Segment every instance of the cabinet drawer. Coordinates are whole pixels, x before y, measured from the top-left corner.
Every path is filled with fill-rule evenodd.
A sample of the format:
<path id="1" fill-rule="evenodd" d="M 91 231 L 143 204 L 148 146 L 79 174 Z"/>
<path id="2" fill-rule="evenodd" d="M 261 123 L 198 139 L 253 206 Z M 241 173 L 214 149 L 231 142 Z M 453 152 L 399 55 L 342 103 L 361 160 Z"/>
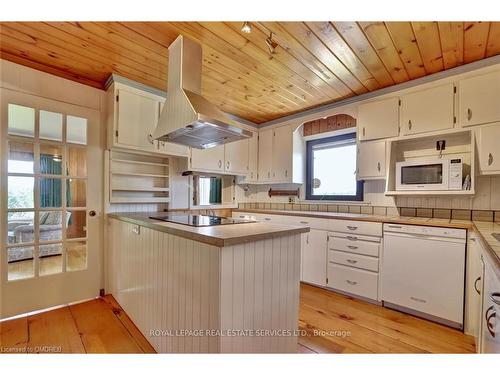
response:
<path id="1" fill-rule="evenodd" d="M 330 220 L 330 230 L 339 232 L 348 233 L 352 233 L 366 235 L 377 236 L 382 237 L 382 223 L 370 222 L 357 221 L 343 220 Z"/>
<path id="2" fill-rule="evenodd" d="M 329 239 L 329 249 L 352 253 L 377 257 L 379 256 L 379 250 L 380 244 L 376 242 L 372 242 L 360 240 L 355 236 L 346 236 L 346 238 L 335 237 L 331 236 Z"/>
<path id="3" fill-rule="evenodd" d="M 373 272 L 339 265 L 332 263 L 328 263 L 328 282 L 327 286 L 336 289 L 361 296 L 375 300 L 377 300 L 378 294 L 378 274 Z"/>
<path id="4" fill-rule="evenodd" d="M 378 262 L 378 258 L 361 255 L 343 252 L 341 251 L 329 250 L 328 261 L 331 263 L 335 263 L 357 268 L 359 268 L 371 271 L 378 272 L 379 266 Z"/>
<path id="5" fill-rule="evenodd" d="M 287 223 L 291 225 L 304 226 L 308 226 L 314 229 L 328 231 L 329 229 L 329 219 L 314 218 L 308 217 L 287 216 Z"/>

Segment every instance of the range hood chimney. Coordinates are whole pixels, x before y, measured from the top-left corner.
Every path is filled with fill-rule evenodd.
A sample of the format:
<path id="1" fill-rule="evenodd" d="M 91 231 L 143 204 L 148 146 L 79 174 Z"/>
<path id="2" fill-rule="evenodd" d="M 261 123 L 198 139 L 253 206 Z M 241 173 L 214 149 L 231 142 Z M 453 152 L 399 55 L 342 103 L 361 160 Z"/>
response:
<path id="1" fill-rule="evenodd" d="M 201 96 L 202 50 L 201 46 L 194 41 L 180 35 L 169 47 L 169 57 L 167 95 L 166 103 L 159 118 L 153 137 L 158 140 L 180 144 L 200 149 L 204 149 L 231 142 L 251 137 L 251 132 L 241 128 L 221 110 Z"/>

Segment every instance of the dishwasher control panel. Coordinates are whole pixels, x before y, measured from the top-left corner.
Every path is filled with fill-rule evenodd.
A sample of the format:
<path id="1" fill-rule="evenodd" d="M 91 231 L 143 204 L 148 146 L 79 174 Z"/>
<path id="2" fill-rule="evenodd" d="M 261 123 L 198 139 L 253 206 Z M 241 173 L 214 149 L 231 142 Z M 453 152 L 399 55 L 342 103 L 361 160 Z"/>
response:
<path id="1" fill-rule="evenodd" d="M 390 232 L 412 234 L 419 235 L 432 236 L 452 238 L 459 239 L 466 239 L 466 230 L 464 229 L 453 228 L 437 227 L 418 225 L 413 225 L 393 224 L 385 223 L 383 228 L 384 232 Z"/>

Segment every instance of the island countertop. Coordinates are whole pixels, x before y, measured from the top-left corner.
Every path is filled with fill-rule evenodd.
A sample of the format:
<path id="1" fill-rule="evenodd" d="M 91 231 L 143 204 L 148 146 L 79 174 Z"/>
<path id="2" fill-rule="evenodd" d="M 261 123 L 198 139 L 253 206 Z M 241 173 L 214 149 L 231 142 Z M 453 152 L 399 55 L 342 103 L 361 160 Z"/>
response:
<path id="1" fill-rule="evenodd" d="M 195 227 L 151 219 L 150 216 L 160 216 L 165 215 L 165 212 L 139 212 L 137 213 L 109 213 L 108 217 L 145 227 L 155 230 L 168 233 L 200 242 L 219 247 L 223 247 L 246 243 L 279 236 L 306 233 L 310 231 L 310 227 L 264 223 L 261 222 L 199 227 Z"/>

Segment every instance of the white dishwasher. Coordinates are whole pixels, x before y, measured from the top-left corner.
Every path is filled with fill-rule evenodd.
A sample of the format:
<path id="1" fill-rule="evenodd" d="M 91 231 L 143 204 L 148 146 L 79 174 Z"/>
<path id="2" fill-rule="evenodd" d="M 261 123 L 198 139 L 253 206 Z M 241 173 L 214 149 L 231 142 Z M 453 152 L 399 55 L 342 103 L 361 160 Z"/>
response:
<path id="1" fill-rule="evenodd" d="M 464 290 L 466 243 L 466 230 L 460 229 L 407 225 L 384 224 L 384 240 L 381 279 L 381 295 L 385 306 L 413 314 L 451 326 L 455 328 L 463 329 L 464 305 Z"/>

